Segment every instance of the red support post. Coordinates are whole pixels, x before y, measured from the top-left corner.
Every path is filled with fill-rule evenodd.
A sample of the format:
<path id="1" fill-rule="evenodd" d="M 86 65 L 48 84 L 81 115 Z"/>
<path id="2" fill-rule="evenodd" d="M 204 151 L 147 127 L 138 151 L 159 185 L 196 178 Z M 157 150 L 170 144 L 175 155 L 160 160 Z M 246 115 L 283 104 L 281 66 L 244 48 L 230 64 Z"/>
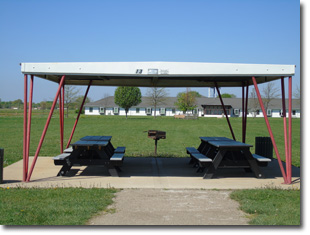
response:
<path id="1" fill-rule="evenodd" d="M 65 76 L 62 76 L 59 86 L 58 91 L 57 89 L 56 95 L 53 102 L 47 121 L 40 139 L 39 144 L 35 153 L 34 159 L 31 166 L 30 170 L 27 177 L 26 181 L 29 182 L 35 165 L 40 151 L 42 145 L 48 128 L 51 118 L 57 102 L 57 100 L 59 96 L 60 91 L 65 79 Z"/>
<path id="2" fill-rule="evenodd" d="M 62 89 L 62 126 L 63 124 L 62 129 L 64 133 L 64 106 L 65 92 L 65 84 L 63 84 Z"/>
<path id="3" fill-rule="evenodd" d="M 74 125 L 70 136 L 67 144 L 66 148 L 68 148 L 70 144 L 76 128 L 80 115 L 86 99 L 89 89 L 92 83 L 92 80 L 90 80 L 89 84 L 86 90 L 82 103 L 80 107 L 80 109 L 78 114 Z"/>
<path id="4" fill-rule="evenodd" d="M 244 143 L 246 140 L 246 132 L 247 122 L 247 118 L 248 102 L 248 97 L 249 85 L 247 80 L 246 93 L 246 97 L 245 112 L 245 117 L 244 132 Z"/>
<path id="5" fill-rule="evenodd" d="M 273 135 L 269 121 L 267 117 L 266 110 L 265 110 L 263 102 L 257 85 L 256 78 L 254 77 L 252 77 L 252 79 L 257 95 L 259 101 L 264 117 L 269 134 L 271 138 L 272 142 L 277 158 L 280 168 L 284 181 L 285 184 L 287 184 L 287 179 L 285 171 L 282 164 L 278 149 Z"/>
<path id="6" fill-rule="evenodd" d="M 62 116 L 63 130 L 64 128 L 64 106 L 65 92 L 65 84 L 63 84 L 62 91 Z"/>
<path id="7" fill-rule="evenodd" d="M 284 77 L 281 78 L 281 82 L 282 100 L 282 114 L 283 118 L 284 136 L 285 149 L 286 165 L 286 173 L 288 174 L 289 165 L 289 159 L 288 161 L 289 156 L 287 132 L 287 127 L 286 112 L 285 95 Z M 287 178 L 288 176 L 287 174 Z"/>
<path id="8" fill-rule="evenodd" d="M 28 77 L 25 73 L 24 78 L 24 116 L 23 129 L 24 127 L 23 134 L 23 181 L 26 181 L 27 177 L 26 163 L 27 159 L 27 102 L 28 104 L 27 100 L 28 96 L 27 97 L 28 86 L 27 88 L 28 82 Z"/>
<path id="9" fill-rule="evenodd" d="M 291 183 L 292 173 L 292 168 L 291 164 L 292 158 L 292 78 L 290 75 L 289 80 L 289 133 L 288 150 L 289 154 L 288 158 L 289 162 L 287 172 L 287 180 L 289 184 Z"/>
<path id="10" fill-rule="evenodd" d="M 63 153 L 63 133 L 64 135 L 63 130 L 64 132 L 63 127 L 63 120 L 62 115 L 63 115 L 62 111 L 63 113 L 62 100 L 62 89 L 61 87 L 61 92 L 59 94 L 59 113 L 60 117 L 59 115 L 60 123 L 60 152 Z"/>
<path id="11" fill-rule="evenodd" d="M 242 83 L 242 142 L 245 143 L 245 132 L 244 134 L 245 125 L 244 110 L 244 83 Z"/>
<path id="12" fill-rule="evenodd" d="M 215 86 L 217 90 L 222 106 L 224 113 L 226 117 L 227 122 L 229 126 L 233 139 L 236 140 L 233 130 L 228 117 L 223 101 L 217 84 L 215 81 Z"/>
<path id="13" fill-rule="evenodd" d="M 30 143 L 31 124 L 32 110 L 33 92 L 33 83 L 34 77 L 35 76 L 31 75 L 30 86 L 29 103 L 28 117 L 27 134 L 27 138 L 26 155 L 26 172 L 28 172 L 29 157 Z"/>

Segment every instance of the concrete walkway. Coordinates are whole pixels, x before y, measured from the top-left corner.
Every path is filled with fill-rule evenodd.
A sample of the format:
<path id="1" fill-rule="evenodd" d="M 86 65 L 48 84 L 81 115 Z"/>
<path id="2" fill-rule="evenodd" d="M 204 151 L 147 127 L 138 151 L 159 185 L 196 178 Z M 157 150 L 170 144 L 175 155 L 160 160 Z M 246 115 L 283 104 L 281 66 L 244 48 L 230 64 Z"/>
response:
<path id="1" fill-rule="evenodd" d="M 230 199 L 229 195 L 231 191 L 223 190 L 218 191 L 212 190 L 182 189 L 124 189 L 117 193 L 113 204 L 105 211 L 88 221 L 87 225 L 247 225 L 249 220 L 244 212 L 238 209 L 239 205 L 236 201 Z"/>
<path id="2" fill-rule="evenodd" d="M 120 177 L 110 177 L 105 167 L 72 167 L 71 171 L 65 176 L 61 177 L 56 176 L 61 167 L 55 166 L 51 157 L 39 157 L 31 178 L 31 182 L 26 183 L 22 181 L 22 160 L 5 168 L 4 169 L 4 183 L 0 187 L 83 187 L 87 188 L 92 187 L 99 187 L 104 188 L 108 187 L 121 188 L 141 188 L 164 189 L 241 189 L 270 187 L 285 188 L 300 188 L 300 172 L 299 168 L 293 167 L 292 171 L 294 184 L 290 185 L 285 185 L 279 169 L 278 162 L 274 160 L 266 167 L 262 168 L 266 178 L 264 179 L 258 179 L 254 177 L 253 173 L 247 173 L 242 169 L 219 169 L 214 179 L 203 179 L 203 173 L 196 173 L 196 169 L 188 164 L 190 158 L 141 158 L 127 157 L 124 161 Z M 30 158 L 30 165 L 33 159 L 34 158 Z"/>

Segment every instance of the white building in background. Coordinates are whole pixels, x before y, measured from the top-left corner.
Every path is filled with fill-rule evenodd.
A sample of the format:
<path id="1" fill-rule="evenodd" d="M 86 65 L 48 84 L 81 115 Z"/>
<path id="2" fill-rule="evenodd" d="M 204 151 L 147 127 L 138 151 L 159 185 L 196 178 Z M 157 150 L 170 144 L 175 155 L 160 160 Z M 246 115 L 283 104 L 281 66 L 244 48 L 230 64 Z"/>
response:
<path id="1" fill-rule="evenodd" d="M 85 104 L 85 115 L 125 115 L 125 110 L 114 103 L 114 97 L 112 96 L 93 102 Z M 224 115 L 220 100 L 217 98 L 209 98 L 204 97 L 200 98 L 197 98 L 197 108 L 192 112 L 200 117 L 221 117 Z M 156 107 L 156 116 L 171 116 L 183 114 L 184 113 L 175 106 L 177 99 L 176 97 L 167 97 L 164 102 Z M 142 102 L 137 106 L 131 107 L 128 112 L 127 116 L 154 116 L 155 108 L 151 105 L 146 97 L 142 97 Z M 242 107 L 242 98 L 222 98 L 228 115 L 231 117 L 241 117 L 243 112 Z M 267 110 L 267 115 L 270 117 L 282 117 L 282 99 L 273 99 L 270 103 Z M 263 117 L 263 113 L 259 106 L 254 104 L 253 100 L 249 98 L 248 105 L 247 117 Z M 292 101 L 292 117 L 300 118 L 300 100 L 294 99 Z M 288 99 L 286 100 L 286 108 L 288 108 Z M 288 117 L 288 109 L 286 111 Z"/>

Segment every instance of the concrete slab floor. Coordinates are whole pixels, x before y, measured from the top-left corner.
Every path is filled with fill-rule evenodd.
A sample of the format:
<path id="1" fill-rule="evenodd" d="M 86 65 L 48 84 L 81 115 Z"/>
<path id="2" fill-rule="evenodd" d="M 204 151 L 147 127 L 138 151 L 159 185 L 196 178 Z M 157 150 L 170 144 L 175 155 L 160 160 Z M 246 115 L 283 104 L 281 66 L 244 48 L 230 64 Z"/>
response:
<path id="1" fill-rule="evenodd" d="M 196 169 L 188 164 L 190 158 L 153 158 L 125 157 L 123 165 L 121 168 L 120 177 L 111 177 L 105 167 L 98 166 L 82 167 L 78 166 L 72 167 L 71 171 L 65 176 L 59 177 L 56 176 L 61 167 L 55 166 L 52 157 L 39 157 L 33 172 L 31 179 L 28 183 L 22 182 L 22 160 L 4 168 L 4 182 L 0 187 L 82 187 L 86 188 L 95 187 L 106 188 L 110 187 L 119 188 L 143 188 L 166 189 L 241 189 L 273 187 L 286 189 L 293 188 L 300 188 L 300 169 L 296 167 L 292 167 L 293 184 L 289 185 L 285 185 L 279 168 L 277 160 L 274 160 L 266 167 L 261 168 L 266 178 L 264 179 L 256 179 L 253 173 L 248 173 L 241 169 L 219 169 L 213 179 L 203 179 L 203 173 L 196 173 Z M 34 158 L 30 157 L 30 164 Z"/>

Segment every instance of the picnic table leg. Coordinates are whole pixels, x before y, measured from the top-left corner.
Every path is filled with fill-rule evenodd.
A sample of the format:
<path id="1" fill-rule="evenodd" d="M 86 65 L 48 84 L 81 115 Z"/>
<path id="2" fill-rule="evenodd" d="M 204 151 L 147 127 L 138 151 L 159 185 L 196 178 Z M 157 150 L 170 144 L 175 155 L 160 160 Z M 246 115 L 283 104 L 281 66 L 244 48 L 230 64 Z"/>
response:
<path id="1" fill-rule="evenodd" d="M 214 158 L 211 165 L 207 168 L 206 172 L 203 178 L 206 179 L 211 179 L 213 176 L 216 170 L 221 162 L 227 151 L 228 150 L 219 150 L 215 157 Z"/>
<path id="2" fill-rule="evenodd" d="M 63 165 L 63 166 L 58 173 L 57 176 L 63 176 L 71 169 L 72 165 L 69 159 L 66 159 Z"/>
<path id="3" fill-rule="evenodd" d="M 108 168 L 108 170 L 111 176 L 114 177 L 119 177 L 118 171 L 116 167 L 114 166 L 109 165 Z"/>
<path id="4" fill-rule="evenodd" d="M 194 160 L 192 156 L 190 154 L 190 160 L 188 164 L 190 165 L 194 163 Z"/>
<path id="5" fill-rule="evenodd" d="M 261 170 L 258 165 L 256 161 L 253 157 L 249 150 L 244 150 L 243 152 L 250 166 L 250 168 L 253 172 L 255 174 L 256 178 L 265 178 L 264 174 L 261 171 Z"/>
<path id="6" fill-rule="evenodd" d="M 58 173 L 57 176 L 65 176 L 68 171 L 70 171 L 70 170 L 72 166 L 70 165 L 64 164 L 63 166 Z"/>
<path id="7" fill-rule="evenodd" d="M 155 139 L 155 156 L 157 156 L 157 143 L 158 139 Z"/>

